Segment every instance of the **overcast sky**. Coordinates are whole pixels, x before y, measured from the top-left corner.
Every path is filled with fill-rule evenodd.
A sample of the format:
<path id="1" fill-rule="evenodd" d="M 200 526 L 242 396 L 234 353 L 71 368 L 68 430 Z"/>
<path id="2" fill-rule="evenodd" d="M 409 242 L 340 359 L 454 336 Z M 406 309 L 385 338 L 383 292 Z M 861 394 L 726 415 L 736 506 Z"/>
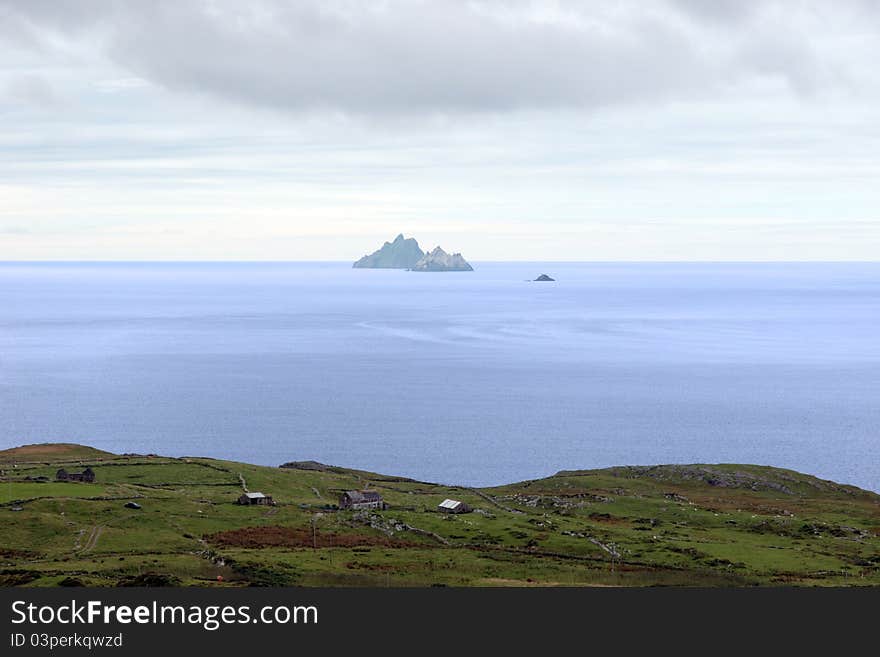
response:
<path id="1" fill-rule="evenodd" d="M 354 260 L 400 232 L 479 260 L 877 260 L 880 242 L 880 2 L 673 0 L 649 2 L 403 1 L 226 1 L 0 0 L 0 259 L 135 259 Z"/>

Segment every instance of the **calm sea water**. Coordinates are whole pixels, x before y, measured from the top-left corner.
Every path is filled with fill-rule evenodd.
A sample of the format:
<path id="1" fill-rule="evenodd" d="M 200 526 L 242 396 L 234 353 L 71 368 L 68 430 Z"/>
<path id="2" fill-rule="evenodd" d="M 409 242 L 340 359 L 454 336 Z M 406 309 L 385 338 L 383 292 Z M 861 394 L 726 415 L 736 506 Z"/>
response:
<path id="1" fill-rule="evenodd" d="M 0 448 L 43 441 L 79 442 L 114 451 L 213 456 L 272 465 L 302 458 L 443 482 L 493 484 L 546 475 L 561 469 L 674 462 L 748 462 L 788 467 L 880 491 L 880 264 L 595 264 L 485 263 L 472 273 L 425 273 L 351 269 L 348 263 L 222 264 L 42 264 L 0 263 Z M 526 282 L 544 271 L 557 278 L 556 284 Z"/>

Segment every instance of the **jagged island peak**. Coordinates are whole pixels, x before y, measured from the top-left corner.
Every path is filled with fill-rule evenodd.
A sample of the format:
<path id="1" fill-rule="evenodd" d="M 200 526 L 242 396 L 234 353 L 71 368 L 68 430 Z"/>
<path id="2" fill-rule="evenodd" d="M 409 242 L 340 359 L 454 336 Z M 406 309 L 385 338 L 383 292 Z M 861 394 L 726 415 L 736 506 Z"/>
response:
<path id="1" fill-rule="evenodd" d="M 407 238 L 401 233 L 391 242 L 385 242 L 381 248 L 370 254 L 363 257 L 353 264 L 353 268 L 375 268 L 412 269 L 425 255 L 415 238 Z"/>

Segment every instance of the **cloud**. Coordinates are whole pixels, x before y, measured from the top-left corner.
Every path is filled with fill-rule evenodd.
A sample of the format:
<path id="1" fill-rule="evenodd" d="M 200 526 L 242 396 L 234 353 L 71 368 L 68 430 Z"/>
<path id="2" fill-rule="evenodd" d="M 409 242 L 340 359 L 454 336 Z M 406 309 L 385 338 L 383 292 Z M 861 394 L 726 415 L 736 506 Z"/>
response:
<path id="1" fill-rule="evenodd" d="M 748 21 L 759 10 L 761 3 L 752 1 L 734 0 L 672 0 L 671 5 L 696 19 L 724 26 L 730 26 Z"/>
<path id="2" fill-rule="evenodd" d="M 572 108 L 586 110 L 610 106 L 719 97 L 740 90 L 757 80 L 802 94 L 816 93 L 837 78 L 826 71 L 838 53 L 823 51 L 823 30 L 829 22 L 822 5 L 807 5 L 798 24 L 791 22 L 785 8 L 791 3 L 677 0 L 668 3 L 612 2 L 603 3 L 502 1 L 452 2 L 392 0 L 376 3 L 324 0 L 292 3 L 269 0 L 242 2 L 145 2 L 2 0 L 0 8 L 49 49 L 60 41 L 97 44 L 100 54 L 133 76 L 171 90 L 286 111 L 334 111 L 357 114 L 412 114 Z"/>
<path id="3" fill-rule="evenodd" d="M 130 91 L 135 90 L 140 90 L 149 87 L 149 82 L 141 78 L 133 77 L 127 77 L 125 78 L 117 78 L 101 80 L 97 81 L 94 85 L 96 89 L 102 93 L 110 94 Z"/>
<path id="4" fill-rule="evenodd" d="M 61 99 L 51 85 L 44 77 L 34 74 L 12 76 L 0 90 L 0 102 L 16 105 L 22 105 L 41 108 L 55 108 L 62 104 Z"/>
<path id="5" fill-rule="evenodd" d="M 0 251 L 22 258 L 320 258 L 357 257 L 370 245 L 404 230 L 482 258 L 645 259 L 875 258 L 880 246 L 877 109 L 880 104 L 880 4 L 873 2 L 634 0 L 359 1 L 352 0 L 240 1 L 0 0 Z"/>

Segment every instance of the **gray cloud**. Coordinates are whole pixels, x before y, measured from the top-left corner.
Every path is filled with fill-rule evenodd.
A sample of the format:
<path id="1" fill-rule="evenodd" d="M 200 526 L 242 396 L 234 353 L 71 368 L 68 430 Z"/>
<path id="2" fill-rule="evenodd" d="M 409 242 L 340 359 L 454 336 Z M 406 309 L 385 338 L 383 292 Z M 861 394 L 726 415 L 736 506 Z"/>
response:
<path id="1" fill-rule="evenodd" d="M 0 100 L 15 105 L 23 105 L 40 108 L 55 108 L 62 104 L 62 100 L 51 85 L 44 77 L 34 74 L 14 75 L 0 92 Z"/>
<path id="2" fill-rule="evenodd" d="M 756 14 L 760 8 L 762 3 L 740 0 L 672 0 L 672 6 L 695 18 L 724 26 L 745 22 Z"/>
<path id="3" fill-rule="evenodd" d="M 828 75 L 836 64 L 820 44 L 829 4 L 804 5 L 799 24 L 788 21 L 785 8 L 792 3 L 672 0 L 667 4 L 625 3 L 431 2 L 395 0 L 370 3 L 325 0 L 293 3 L 262 0 L 244 2 L 142 2 L 0 0 L 0 12 L 49 49 L 60 39 L 76 44 L 94 42 L 102 55 L 132 74 L 168 89 L 283 110 L 327 110 L 367 114 L 500 111 L 515 109 L 592 108 L 624 104 L 720 97 L 759 79 L 805 94 L 816 93 L 836 79 L 851 79 L 846 74 Z"/>

